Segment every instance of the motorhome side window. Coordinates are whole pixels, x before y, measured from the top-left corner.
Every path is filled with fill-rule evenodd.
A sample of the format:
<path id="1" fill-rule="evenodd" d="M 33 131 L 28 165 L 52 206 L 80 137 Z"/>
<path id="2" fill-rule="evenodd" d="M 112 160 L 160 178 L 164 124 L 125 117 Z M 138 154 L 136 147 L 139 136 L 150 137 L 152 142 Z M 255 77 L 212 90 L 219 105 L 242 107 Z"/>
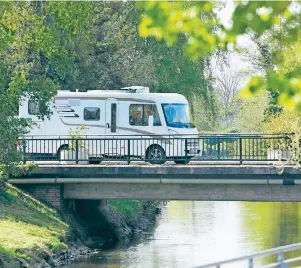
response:
<path id="1" fill-rule="evenodd" d="M 129 108 L 129 123 L 130 125 L 139 126 L 148 126 L 148 120 L 149 116 L 153 116 L 154 120 L 154 126 L 161 126 L 161 124 L 159 116 L 156 105 L 154 104 L 131 104 Z"/>
<path id="2" fill-rule="evenodd" d="M 100 119 L 100 108 L 94 107 L 88 107 L 84 108 L 84 120 L 87 121 L 99 121 Z"/>
<path id="3" fill-rule="evenodd" d="M 28 103 L 28 114 L 31 115 L 37 115 L 38 113 L 38 107 L 37 103 L 33 100 L 29 100 Z"/>

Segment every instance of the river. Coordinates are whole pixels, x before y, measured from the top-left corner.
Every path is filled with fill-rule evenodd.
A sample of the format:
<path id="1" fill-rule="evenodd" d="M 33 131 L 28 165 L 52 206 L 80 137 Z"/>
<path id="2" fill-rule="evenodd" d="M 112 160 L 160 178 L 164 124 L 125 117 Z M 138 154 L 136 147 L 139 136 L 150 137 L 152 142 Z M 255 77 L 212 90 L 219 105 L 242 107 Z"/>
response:
<path id="1" fill-rule="evenodd" d="M 117 248 L 103 252 L 90 258 L 77 260 L 73 263 L 66 266 L 68 268 L 149 268 L 170 267 L 174 268 L 191 267 L 212 262 L 240 256 L 270 248 L 301 241 L 301 219 L 299 215 L 301 204 L 297 203 L 273 203 L 241 202 L 212 202 L 190 201 L 172 201 L 165 204 L 152 229 L 140 235 L 130 246 Z M 275 258 L 267 257 L 259 260 L 254 264 L 263 265 L 277 259 Z M 239 263 L 221 267 L 247 267 L 246 263 Z"/>

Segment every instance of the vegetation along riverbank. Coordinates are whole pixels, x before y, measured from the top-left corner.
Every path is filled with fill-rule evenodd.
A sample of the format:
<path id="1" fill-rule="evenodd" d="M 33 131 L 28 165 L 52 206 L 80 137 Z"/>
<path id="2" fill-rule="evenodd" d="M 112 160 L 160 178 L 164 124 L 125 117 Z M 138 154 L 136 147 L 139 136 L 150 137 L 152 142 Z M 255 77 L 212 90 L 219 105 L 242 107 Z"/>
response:
<path id="1" fill-rule="evenodd" d="M 38 268 L 41 267 L 59 267 L 63 264 L 77 257 L 85 255 L 90 255 L 104 247 L 112 244 L 121 240 L 129 240 L 141 229 L 145 228 L 155 214 L 157 202 L 147 201 L 137 201 L 133 200 L 123 201 L 112 200 L 105 205 L 100 207 L 99 211 L 100 221 L 94 221 L 98 223 L 103 222 L 98 226 L 91 227 L 86 219 L 80 220 L 78 214 L 74 213 L 59 212 L 40 202 L 26 193 L 0 180 L 0 268 L 7 268 L 32 267 Z"/>

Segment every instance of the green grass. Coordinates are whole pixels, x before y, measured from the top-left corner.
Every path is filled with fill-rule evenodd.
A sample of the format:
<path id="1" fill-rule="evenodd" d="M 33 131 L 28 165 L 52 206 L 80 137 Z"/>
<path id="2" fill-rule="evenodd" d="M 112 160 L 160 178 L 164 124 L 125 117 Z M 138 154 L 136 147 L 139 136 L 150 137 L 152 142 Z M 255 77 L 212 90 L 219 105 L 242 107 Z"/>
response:
<path id="1" fill-rule="evenodd" d="M 131 220 L 141 216 L 145 208 L 149 208 L 153 207 L 154 208 L 159 205 L 160 201 L 151 200 L 153 201 L 137 200 L 110 200 L 109 199 L 108 204 L 118 212 L 122 214 L 126 217 L 127 220 Z"/>
<path id="2" fill-rule="evenodd" d="M 112 207 L 118 212 L 122 214 L 123 214 L 126 218 L 131 219 L 138 215 L 137 214 L 141 213 L 141 207 L 142 201 L 138 200 L 110 200 L 109 199 L 108 204 Z"/>
<path id="3" fill-rule="evenodd" d="M 14 187 L 8 184 L 1 183 L 0 180 L 0 263 L 0 267 L 10 267 L 17 256 L 26 259 L 29 263 L 34 255 L 38 252 L 47 252 L 54 253 L 63 248 L 67 248 L 66 244 L 63 242 L 65 236 L 68 231 L 68 226 L 60 219 L 55 210 L 51 209 L 33 198 Z"/>

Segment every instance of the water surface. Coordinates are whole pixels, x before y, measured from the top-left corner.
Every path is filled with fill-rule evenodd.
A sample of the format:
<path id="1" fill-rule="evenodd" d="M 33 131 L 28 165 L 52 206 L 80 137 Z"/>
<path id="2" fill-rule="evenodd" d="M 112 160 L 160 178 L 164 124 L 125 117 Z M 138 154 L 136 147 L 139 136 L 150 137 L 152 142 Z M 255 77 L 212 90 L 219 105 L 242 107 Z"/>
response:
<path id="1" fill-rule="evenodd" d="M 301 242 L 301 234 L 300 230 L 301 224 L 299 213 L 301 206 L 297 203 L 275 203 L 243 202 L 213 202 L 191 201 L 171 201 L 164 205 L 156 223 L 151 230 L 140 235 L 139 239 L 133 242 L 130 246 L 104 251 L 99 254 L 88 259 L 78 260 L 65 268 L 133 268 L 148 267 L 152 268 L 167 267 L 179 268 L 195 266 L 248 254 L 291 243 Z M 263 265 L 275 260 L 275 258 L 268 257 L 257 260 L 256 264 Z M 222 267 L 247 267 L 247 263 L 239 263 Z"/>

